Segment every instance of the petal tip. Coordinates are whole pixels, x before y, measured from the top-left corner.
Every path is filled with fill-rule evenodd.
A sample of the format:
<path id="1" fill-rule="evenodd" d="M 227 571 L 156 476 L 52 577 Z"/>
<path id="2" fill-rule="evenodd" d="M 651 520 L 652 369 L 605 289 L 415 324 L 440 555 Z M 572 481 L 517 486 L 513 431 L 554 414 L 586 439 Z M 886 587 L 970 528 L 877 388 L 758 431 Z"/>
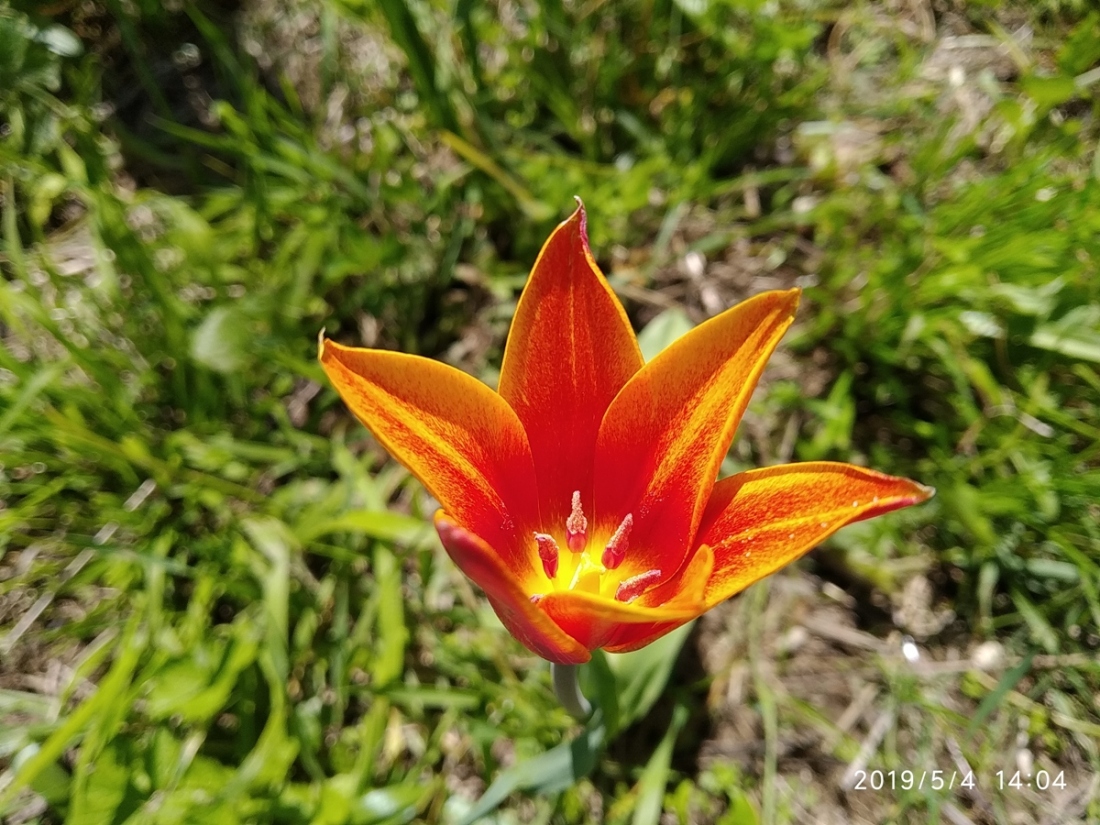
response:
<path id="1" fill-rule="evenodd" d="M 440 509 L 436 511 L 433 517 L 434 526 L 441 537 L 445 534 L 452 535 L 461 528 L 448 517 L 445 510 Z"/>
<path id="2" fill-rule="evenodd" d="M 803 290 L 797 286 L 783 292 L 791 306 L 791 314 L 793 315 L 799 307 Z"/>
<path id="3" fill-rule="evenodd" d="M 577 233 L 582 246 L 587 254 L 590 248 L 587 230 L 587 217 L 584 204 L 580 196 L 576 195 L 574 196 L 577 206 L 573 213 L 562 224 L 562 226 L 568 226 L 575 225 L 577 229 Z"/>

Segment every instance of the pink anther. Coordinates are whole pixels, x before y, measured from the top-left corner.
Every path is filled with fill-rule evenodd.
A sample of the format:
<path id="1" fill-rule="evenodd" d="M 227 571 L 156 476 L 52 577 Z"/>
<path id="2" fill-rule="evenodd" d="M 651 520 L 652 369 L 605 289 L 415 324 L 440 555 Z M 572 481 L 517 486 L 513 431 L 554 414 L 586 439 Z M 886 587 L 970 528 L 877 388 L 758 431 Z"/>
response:
<path id="1" fill-rule="evenodd" d="M 632 577 L 621 582 L 616 591 L 615 598 L 623 603 L 630 603 L 640 596 L 654 583 L 661 578 L 661 570 L 653 569 Z"/>
<path id="2" fill-rule="evenodd" d="M 601 561 L 604 567 L 609 570 L 617 568 L 624 560 L 628 547 L 628 541 L 633 522 L 632 514 L 627 513 L 622 522 L 606 545 L 602 555 Z"/>
<path id="3" fill-rule="evenodd" d="M 567 545 L 571 552 L 576 553 L 582 552 L 585 548 L 587 543 L 587 528 L 588 522 L 583 513 L 581 504 L 580 491 L 575 491 L 572 496 L 571 513 L 566 522 L 566 529 Z"/>
<path id="4" fill-rule="evenodd" d="M 548 578 L 553 579 L 558 569 L 559 561 L 559 549 L 553 537 L 549 535 L 540 533 L 533 534 L 538 547 L 538 552 L 544 571 Z"/>

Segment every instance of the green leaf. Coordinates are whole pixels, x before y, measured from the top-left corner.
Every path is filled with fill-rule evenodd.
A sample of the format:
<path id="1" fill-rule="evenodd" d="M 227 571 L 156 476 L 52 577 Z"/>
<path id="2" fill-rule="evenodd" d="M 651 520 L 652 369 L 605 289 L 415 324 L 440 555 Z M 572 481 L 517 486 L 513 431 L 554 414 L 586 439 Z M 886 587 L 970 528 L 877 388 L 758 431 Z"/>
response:
<path id="1" fill-rule="evenodd" d="M 1030 629 L 1033 639 L 1040 643 L 1049 654 L 1054 655 L 1060 653 L 1059 635 L 1040 611 L 1018 590 L 1012 590 L 1012 601 Z"/>
<path id="2" fill-rule="evenodd" d="M 226 645 L 216 642 L 189 650 L 187 656 L 170 662 L 151 677 L 152 687 L 148 695 L 146 711 L 151 718 L 163 719 L 175 716 L 186 722 L 207 722 L 224 708 L 241 672 L 255 661 L 259 647 L 258 629 L 251 614 L 241 614 L 235 622 L 234 637 Z"/>
<path id="3" fill-rule="evenodd" d="M 1005 697 L 1026 674 L 1030 671 L 1033 654 L 1028 654 L 1019 664 L 1004 674 L 992 692 L 983 699 L 967 728 L 966 737 L 971 738 L 981 726 L 983 721 L 996 709 L 1000 706 Z"/>
<path id="4" fill-rule="evenodd" d="M 602 752 L 606 733 L 601 714 L 597 712 L 590 720 L 584 732 L 575 739 L 565 742 L 538 756 L 519 763 L 500 773 L 473 808 L 467 811 L 459 825 L 472 825 L 493 812 L 513 793 L 527 791 L 537 794 L 557 793 L 570 787 L 594 769 Z"/>
<path id="5" fill-rule="evenodd" d="M 673 747 L 679 733 L 688 717 L 688 709 L 683 703 L 677 703 L 673 711 L 672 720 L 660 743 L 653 753 L 642 774 L 637 786 L 638 798 L 631 825 L 656 825 L 660 820 L 663 809 L 664 794 L 668 783 Z"/>
<path id="6" fill-rule="evenodd" d="M 34 37 L 35 42 L 40 43 L 53 53 L 61 57 L 77 57 L 83 53 L 83 44 L 79 37 L 68 29 L 60 25 L 52 25 L 45 28 L 38 30 Z"/>
<path id="7" fill-rule="evenodd" d="M 673 307 L 663 311 L 649 322 L 643 330 L 638 335 L 639 346 L 646 361 L 651 360 L 673 342 L 691 330 L 695 326 L 684 310 L 679 307 Z"/>
<path id="8" fill-rule="evenodd" d="M 288 636 L 291 553 L 298 549 L 297 541 L 283 521 L 268 517 L 243 519 L 241 523 L 251 542 L 263 555 L 267 561 L 266 569 L 260 573 L 263 588 L 265 613 L 269 622 L 267 629 L 267 647 L 273 658 L 272 663 L 278 670 L 280 680 L 285 679 L 288 665 L 286 659 L 286 641 Z"/>
<path id="9" fill-rule="evenodd" d="M 1100 363 L 1100 305 L 1086 305 L 1073 308 L 1061 318 L 1041 325 L 1034 330 L 1029 341 L 1032 346 L 1064 355 L 1070 358 L 1087 360 Z"/>
<path id="10" fill-rule="evenodd" d="M 381 688 L 399 678 L 404 670 L 405 649 L 409 639 L 409 632 L 405 620 L 403 597 L 401 593 L 402 579 L 402 569 L 391 549 L 382 545 L 377 545 L 373 556 L 373 570 L 378 608 L 376 646 L 373 652 L 371 667 L 373 684 Z"/>
<path id="11" fill-rule="evenodd" d="M 56 761 L 43 767 L 30 783 L 31 789 L 52 804 L 57 805 L 62 803 L 68 798 L 72 784 L 70 774 Z M 24 763 L 39 753 L 41 747 L 36 743 L 30 743 L 15 754 L 11 762 L 12 771 L 18 772 Z M 0 808 L 0 815 L 5 812 Z"/>
<path id="12" fill-rule="evenodd" d="M 356 802 L 351 811 L 350 822 L 356 825 L 380 825 L 384 823 L 401 823 L 413 821 L 423 803 L 426 794 L 432 793 L 433 788 L 431 784 L 406 784 L 372 790 L 362 795 Z"/>
<path id="13" fill-rule="evenodd" d="M 694 626 L 694 622 L 689 622 L 664 636 L 641 650 L 623 654 L 605 654 L 609 668 L 614 677 L 618 699 L 619 717 L 617 730 L 622 730 L 647 713 L 664 691 L 679 653 Z"/>
<path id="14" fill-rule="evenodd" d="M 1059 277 L 1037 287 L 1011 283 L 996 283 L 989 287 L 990 294 L 1002 299 L 1017 312 L 1025 315 L 1037 317 L 1046 317 L 1053 311 L 1058 293 L 1065 287 L 1065 280 Z"/>
<path id="15" fill-rule="evenodd" d="M 134 744 L 128 737 L 118 737 L 110 742 L 97 757 L 94 768 L 87 773 L 86 781 L 77 783 L 72 798 L 69 821 L 79 822 L 83 825 L 111 825 L 125 821 L 140 806 L 142 799 L 133 784 L 132 766 L 137 760 Z"/>
<path id="16" fill-rule="evenodd" d="M 15 422 L 44 390 L 48 387 L 64 372 L 65 363 L 52 363 L 36 373 L 23 386 L 17 397 L 0 417 L 0 436 L 4 435 L 12 426 Z"/>
<path id="17" fill-rule="evenodd" d="M 393 39 L 403 51 L 407 60 L 409 71 L 417 91 L 431 112 L 436 125 L 454 132 L 458 131 L 457 121 L 448 99 L 438 86 L 435 61 L 427 43 L 420 32 L 409 5 L 401 0 L 380 0 L 379 7 L 389 26 Z"/>
<path id="18" fill-rule="evenodd" d="M 229 307 L 217 307 L 209 313 L 199 326 L 192 331 L 190 347 L 191 357 L 199 364 L 217 372 L 228 373 L 240 370 L 245 365 L 250 334 L 247 320 L 242 313 Z"/>
<path id="19" fill-rule="evenodd" d="M 297 535 L 303 544 L 308 543 L 324 535 L 335 532 L 346 532 L 361 533 L 371 538 L 408 545 L 416 544 L 432 533 L 431 529 L 423 520 L 388 511 L 372 511 L 363 510 L 349 512 L 325 520 L 298 526 Z"/>
<path id="20" fill-rule="evenodd" d="M 1077 95 L 1078 90 L 1073 77 L 1062 75 L 1047 77 L 1033 76 L 1021 78 L 1021 84 L 1026 94 L 1042 107 L 1055 107 L 1072 99 Z"/>

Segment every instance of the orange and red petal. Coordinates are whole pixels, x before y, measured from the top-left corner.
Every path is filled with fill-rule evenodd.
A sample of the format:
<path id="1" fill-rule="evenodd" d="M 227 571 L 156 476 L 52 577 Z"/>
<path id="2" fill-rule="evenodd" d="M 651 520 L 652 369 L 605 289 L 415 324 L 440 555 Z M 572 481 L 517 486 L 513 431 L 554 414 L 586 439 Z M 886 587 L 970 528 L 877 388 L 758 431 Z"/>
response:
<path id="1" fill-rule="evenodd" d="M 519 302 L 507 342 L 498 391 L 516 412 L 528 435 L 538 477 L 545 525 L 562 524 L 569 515 L 572 492 L 580 490 L 584 507 L 591 509 L 591 481 L 596 437 L 603 414 L 619 390 L 644 363 L 626 313 L 599 270 L 589 250 L 583 205 L 553 231 L 540 253 Z"/>
<path id="2" fill-rule="evenodd" d="M 460 526 L 442 510 L 435 515 L 435 525 L 443 546 L 461 571 L 483 590 L 501 621 L 509 632 L 526 647 L 543 658 L 559 664 L 582 664 L 590 659 L 589 649 L 569 635 L 533 602 L 525 581 L 503 563 L 499 554 L 478 536 Z"/>
<path id="3" fill-rule="evenodd" d="M 812 462 L 751 470 L 720 481 L 714 490 L 701 523 L 697 542 L 713 547 L 716 565 L 707 585 L 705 600 L 708 609 L 799 558 L 842 526 L 927 500 L 935 491 L 916 482 L 844 463 Z"/>
<path id="4" fill-rule="evenodd" d="M 533 556 L 521 539 L 538 521 L 536 476 L 525 432 L 509 405 L 483 383 L 453 367 L 420 357 L 386 351 L 350 348 L 322 339 L 319 359 L 328 377 L 352 412 L 374 435 L 384 448 L 416 477 L 453 517 L 502 552 L 504 560 L 522 573 L 534 565 Z"/>
<path id="5" fill-rule="evenodd" d="M 582 591 L 559 591 L 546 594 L 538 603 L 538 607 L 566 633 L 590 650 L 608 646 L 631 626 L 647 627 L 660 622 L 682 624 L 704 611 L 702 602 L 684 602 L 656 607 L 647 607 L 634 603 L 624 603 L 599 595 Z"/>
<path id="6" fill-rule="evenodd" d="M 626 625 L 606 644 L 604 649 L 612 653 L 621 653 L 639 649 L 655 641 L 705 611 L 705 592 L 714 567 L 714 554 L 710 547 L 704 545 L 696 550 L 679 574 L 646 593 L 639 601 L 644 604 L 659 604 L 669 607 L 689 605 L 698 612 L 691 616 L 671 621 Z"/>
<path id="7" fill-rule="evenodd" d="M 678 570 L 687 555 L 724 455 L 767 360 L 792 321 L 799 299 L 798 289 L 762 293 L 709 320 L 679 339 L 644 367 L 626 384 L 612 403 L 600 427 L 596 445 L 595 491 L 597 516 L 602 523 L 616 524 L 628 513 L 633 513 L 634 525 L 624 567 L 626 577 L 651 569 Z"/>

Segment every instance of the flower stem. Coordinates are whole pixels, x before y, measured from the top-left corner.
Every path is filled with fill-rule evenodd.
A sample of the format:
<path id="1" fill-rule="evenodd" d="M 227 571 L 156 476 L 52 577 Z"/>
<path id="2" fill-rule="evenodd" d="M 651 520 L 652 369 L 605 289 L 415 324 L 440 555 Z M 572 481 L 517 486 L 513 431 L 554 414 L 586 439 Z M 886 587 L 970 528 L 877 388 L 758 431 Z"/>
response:
<path id="1" fill-rule="evenodd" d="M 551 674 L 555 694 L 565 709 L 577 719 L 583 720 L 591 713 L 591 706 L 582 693 L 580 689 L 577 676 L 578 670 L 577 665 L 563 665 L 551 663 Z"/>

